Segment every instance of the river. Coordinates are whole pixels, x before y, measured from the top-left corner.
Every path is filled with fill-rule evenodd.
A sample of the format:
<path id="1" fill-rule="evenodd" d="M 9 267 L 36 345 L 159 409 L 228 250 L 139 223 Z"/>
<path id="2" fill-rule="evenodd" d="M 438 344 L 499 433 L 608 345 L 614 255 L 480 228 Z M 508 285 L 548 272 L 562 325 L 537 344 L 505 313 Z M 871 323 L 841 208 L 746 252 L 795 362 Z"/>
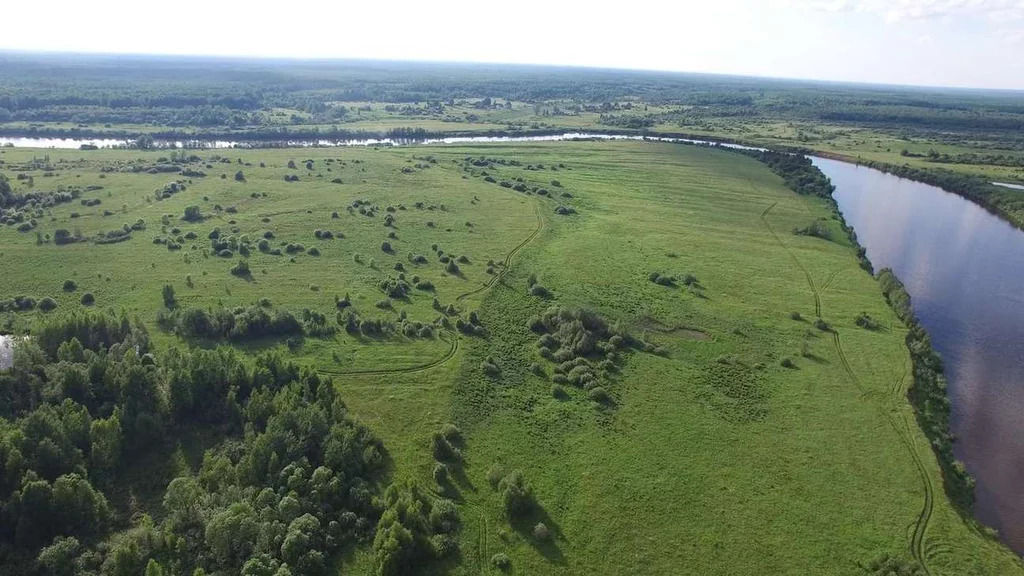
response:
<path id="1" fill-rule="evenodd" d="M 1024 234 L 973 203 L 938 188 L 836 160 L 813 158 L 814 162 L 837 186 L 834 196 L 848 224 L 852 226 L 876 269 L 891 267 L 906 285 L 916 312 L 945 361 L 952 410 L 951 427 L 958 439 L 955 450 L 977 481 L 976 515 L 982 522 L 999 530 L 1004 540 L 1019 553 L 1024 552 Z M 452 137 L 413 141 L 380 139 L 285 143 L 300 146 L 348 146 L 556 141 L 577 139 L 638 140 L 711 144 L 702 140 L 571 132 L 546 136 L 496 137 Z M 121 141 L 12 138 L 0 137 L 0 142 L 29 147 L 77 148 L 83 143 L 111 147 L 125 144 Z M 249 147 L 255 143 L 222 141 L 201 143 L 210 148 Z M 733 144 L 720 144 L 727 147 L 749 148 Z"/>
<path id="2" fill-rule="evenodd" d="M 813 161 L 836 185 L 835 198 L 846 221 L 852 226 L 876 269 L 891 267 L 905 284 L 912 298 L 913 308 L 931 336 L 934 348 L 943 356 L 951 405 L 951 428 L 957 439 L 954 452 L 977 480 L 975 515 L 984 523 L 997 529 L 1006 543 L 1019 553 L 1024 552 L 1024 233 L 975 204 L 941 189 L 839 161 L 817 158 Z"/>
<path id="3" fill-rule="evenodd" d="M 254 148 L 264 146 L 293 147 L 397 146 L 443 144 L 533 142 L 579 140 L 625 140 L 704 144 L 715 144 L 725 147 L 741 149 L 762 149 L 737 144 L 685 138 L 631 135 L 618 135 L 582 132 L 566 132 L 561 134 L 517 136 L 456 136 L 421 139 L 394 139 L 300 140 L 277 142 L 210 140 L 182 141 L 158 141 L 153 144 L 159 149 L 193 148 L 199 149 Z M 84 145 L 95 146 L 99 148 L 122 148 L 128 145 L 127 140 L 19 137 L 0 136 L 0 147 L 5 146 L 36 148 L 77 149 Z"/>

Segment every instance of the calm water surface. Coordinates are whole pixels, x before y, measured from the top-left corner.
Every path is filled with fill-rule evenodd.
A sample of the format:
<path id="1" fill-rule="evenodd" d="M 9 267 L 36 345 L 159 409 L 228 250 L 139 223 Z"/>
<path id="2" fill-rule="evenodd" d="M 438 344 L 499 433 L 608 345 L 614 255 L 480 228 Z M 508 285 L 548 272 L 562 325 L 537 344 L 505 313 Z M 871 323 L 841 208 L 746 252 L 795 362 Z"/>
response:
<path id="1" fill-rule="evenodd" d="M 907 286 L 915 310 L 944 360 L 952 408 L 951 430 L 958 438 L 954 450 L 977 480 L 976 514 L 984 523 L 999 530 L 1004 540 L 1019 553 L 1024 552 L 1024 234 L 971 202 L 940 189 L 838 161 L 814 158 L 814 162 L 837 186 L 834 195 L 845 218 L 855 230 L 876 270 L 890 266 Z"/>

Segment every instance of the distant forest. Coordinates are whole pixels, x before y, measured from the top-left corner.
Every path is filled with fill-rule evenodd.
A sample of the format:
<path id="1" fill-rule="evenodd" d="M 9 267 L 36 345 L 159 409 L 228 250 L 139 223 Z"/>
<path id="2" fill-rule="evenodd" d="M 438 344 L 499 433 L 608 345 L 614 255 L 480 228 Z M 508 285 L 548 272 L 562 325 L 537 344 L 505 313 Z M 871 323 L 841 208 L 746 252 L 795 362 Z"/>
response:
<path id="1" fill-rule="evenodd" d="M 913 88 L 795 81 L 693 74 L 550 67 L 358 61 L 303 61 L 165 57 L 37 55 L 0 53 L 0 130 L 5 123 L 145 124 L 172 127 L 221 128 L 259 127 L 265 120 L 259 111 L 280 108 L 307 112 L 317 124 L 342 122 L 351 109 L 330 104 L 340 102 L 440 103 L 489 98 L 520 102 L 566 102 L 601 105 L 633 101 L 678 108 L 619 118 L 623 128 L 637 129 L 672 120 L 683 112 L 691 117 L 807 120 L 928 131 L 992 132 L 1009 133 L 1024 130 L 1024 97 L 1013 92 Z M 615 126 L 615 116 L 605 123 Z"/>

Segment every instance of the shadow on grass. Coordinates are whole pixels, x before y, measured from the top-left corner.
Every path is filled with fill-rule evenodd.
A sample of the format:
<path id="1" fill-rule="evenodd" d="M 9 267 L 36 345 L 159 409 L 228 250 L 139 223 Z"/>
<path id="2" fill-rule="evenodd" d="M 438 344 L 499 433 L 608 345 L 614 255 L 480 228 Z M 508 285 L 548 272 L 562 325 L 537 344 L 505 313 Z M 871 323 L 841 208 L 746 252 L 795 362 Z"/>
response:
<path id="1" fill-rule="evenodd" d="M 559 546 L 559 542 L 566 542 L 562 529 L 546 511 L 540 505 L 535 503 L 528 512 L 510 521 L 510 526 L 524 538 L 533 548 L 550 562 L 563 566 L 567 564 L 566 559 Z M 550 533 L 550 538 L 546 540 L 539 540 L 533 535 L 534 528 L 539 523 L 543 523 L 548 529 Z"/>

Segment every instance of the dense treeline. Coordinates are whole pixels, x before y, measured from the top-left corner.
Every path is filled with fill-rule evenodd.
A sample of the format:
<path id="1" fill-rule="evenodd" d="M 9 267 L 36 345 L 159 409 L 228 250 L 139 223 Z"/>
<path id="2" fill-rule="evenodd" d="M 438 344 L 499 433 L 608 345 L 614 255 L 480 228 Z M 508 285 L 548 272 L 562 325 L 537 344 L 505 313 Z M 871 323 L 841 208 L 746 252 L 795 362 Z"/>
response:
<path id="1" fill-rule="evenodd" d="M 774 173 L 782 177 L 788 187 L 801 195 L 812 195 L 824 198 L 830 198 L 835 189 L 830 180 L 815 166 L 809 158 L 800 154 L 767 150 L 742 150 L 748 155 L 767 165 Z"/>
<path id="2" fill-rule="evenodd" d="M 861 160 L 860 164 L 900 177 L 932 185 L 952 193 L 965 197 L 1008 221 L 1016 227 L 1024 229 L 1024 196 L 1011 190 L 1002 188 L 993 184 L 981 176 L 971 175 L 939 168 L 922 169 L 908 166 Z"/>
<path id="3" fill-rule="evenodd" d="M 6 55 L 0 68 L 0 121 L 123 124 L 146 124 L 181 127 L 270 127 L 262 112 L 278 107 L 306 113 L 313 124 L 334 124 L 359 114 L 337 102 L 426 103 L 431 114 L 444 115 L 444 106 L 463 100 L 552 103 L 554 110 L 581 109 L 608 112 L 624 101 L 669 105 L 673 110 L 635 116 L 605 116 L 603 124 L 638 130 L 657 122 L 683 125 L 706 118 L 737 117 L 818 121 L 901 128 L 938 133 L 951 130 L 974 133 L 989 131 L 1011 136 L 1024 126 L 1024 103 L 1014 94 L 945 91 L 848 85 L 844 86 L 766 79 L 656 72 L 498 65 L 375 63 L 353 61 L 291 62 L 211 59 L 41 55 Z M 391 112 L 410 111 L 396 104 Z"/>
<path id="4" fill-rule="evenodd" d="M 949 429 L 950 402 L 946 392 L 947 387 L 942 360 L 932 347 L 930 338 L 913 311 L 910 296 L 902 283 L 891 269 L 885 268 L 879 272 L 878 279 L 883 295 L 900 320 L 907 326 L 908 332 L 905 341 L 911 356 L 913 367 L 913 382 L 908 394 L 920 424 L 937 455 L 945 480 L 944 484 L 951 499 L 964 510 L 969 510 L 974 501 L 974 481 L 962 463 L 956 460 L 953 450 L 954 438 Z"/>
<path id="5" fill-rule="evenodd" d="M 391 489 L 382 500 L 375 496 L 386 458 L 380 441 L 350 417 L 332 382 L 269 353 L 249 362 L 231 349 L 171 351 L 159 358 L 148 352 L 148 339 L 140 323 L 107 313 L 83 313 L 49 321 L 16 346 L 14 366 L 0 377 L 0 574 L 136 575 L 141 574 L 328 574 L 330 558 L 347 544 L 375 545 L 382 574 L 402 574 L 411 564 L 453 552 L 455 542 L 448 536 L 458 525 L 454 505 L 404 485 Z M 181 435 L 199 432 L 221 440 L 208 450 L 195 473 L 168 479 L 157 523 L 150 509 L 138 517 L 112 503 L 111 495 L 131 489 L 137 459 L 146 453 L 170 454 Z"/>

